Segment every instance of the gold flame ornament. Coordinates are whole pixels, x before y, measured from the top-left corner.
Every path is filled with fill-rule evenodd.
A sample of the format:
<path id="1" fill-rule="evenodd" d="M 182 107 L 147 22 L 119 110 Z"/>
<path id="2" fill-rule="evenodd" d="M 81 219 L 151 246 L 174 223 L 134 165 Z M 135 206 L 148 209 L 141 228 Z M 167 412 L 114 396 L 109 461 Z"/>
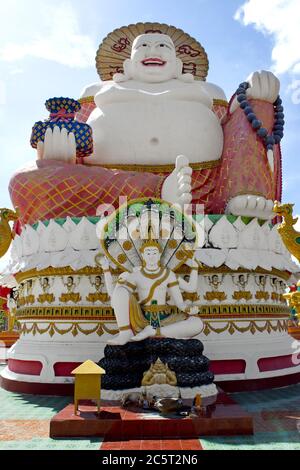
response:
<path id="1" fill-rule="evenodd" d="M 290 253 L 297 258 L 300 263 L 300 233 L 294 229 L 294 225 L 297 223 L 298 219 L 293 217 L 293 210 L 294 204 L 282 204 L 275 200 L 273 210 L 278 216 L 283 217 L 283 221 L 278 227 L 278 232 L 284 244 Z"/>
<path id="2" fill-rule="evenodd" d="M 10 226 L 8 222 L 16 222 L 19 218 L 19 212 L 17 208 L 16 212 L 9 209 L 4 208 L 0 208 L 0 258 L 2 258 L 7 252 L 15 235 Z"/>

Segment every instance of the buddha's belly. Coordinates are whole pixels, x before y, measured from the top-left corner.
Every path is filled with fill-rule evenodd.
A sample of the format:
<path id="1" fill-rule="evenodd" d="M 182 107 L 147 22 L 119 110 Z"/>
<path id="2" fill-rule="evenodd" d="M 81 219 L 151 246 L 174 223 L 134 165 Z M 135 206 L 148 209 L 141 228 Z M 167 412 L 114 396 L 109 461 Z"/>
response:
<path id="1" fill-rule="evenodd" d="M 223 146 L 223 132 L 218 119 L 213 112 L 199 102 L 176 101 L 166 100 L 159 102 L 147 100 L 137 102 L 106 105 L 104 110 L 95 109 L 88 122 L 93 129 L 94 143 L 94 155 L 86 160 L 90 163 L 105 164 L 126 164 L 150 165 L 174 164 L 177 155 L 183 154 L 187 156 L 191 163 L 216 160 L 221 157 Z"/>

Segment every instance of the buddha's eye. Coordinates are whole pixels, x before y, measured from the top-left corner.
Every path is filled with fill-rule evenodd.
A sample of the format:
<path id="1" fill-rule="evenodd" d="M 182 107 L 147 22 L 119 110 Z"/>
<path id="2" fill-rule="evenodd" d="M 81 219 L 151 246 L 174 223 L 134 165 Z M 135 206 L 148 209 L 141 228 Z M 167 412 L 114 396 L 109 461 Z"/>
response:
<path id="1" fill-rule="evenodd" d="M 142 47 L 147 47 L 147 44 L 143 44 Z"/>
<path id="2" fill-rule="evenodd" d="M 165 47 L 165 45 L 164 44 L 160 44 L 160 47 Z"/>

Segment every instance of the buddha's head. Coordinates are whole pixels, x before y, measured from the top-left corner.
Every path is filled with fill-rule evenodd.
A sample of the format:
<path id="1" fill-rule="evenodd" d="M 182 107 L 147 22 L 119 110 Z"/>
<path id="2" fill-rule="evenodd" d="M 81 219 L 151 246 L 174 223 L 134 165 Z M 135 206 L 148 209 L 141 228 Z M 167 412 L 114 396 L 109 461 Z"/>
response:
<path id="1" fill-rule="evenodd" d="M 158 33 L 152 34 L 152 33 L 139 35 L 133 42 L 131 55 L 131 59 L 126 60 L 124 64 L 124 68 L 127 75 L 138 81 L 152 83 L 164 82 L 177 77 L 182 74 L 182 61 L 176 57 L 176 52 L 174 44 L 171 38 L 167 35 Z"/>

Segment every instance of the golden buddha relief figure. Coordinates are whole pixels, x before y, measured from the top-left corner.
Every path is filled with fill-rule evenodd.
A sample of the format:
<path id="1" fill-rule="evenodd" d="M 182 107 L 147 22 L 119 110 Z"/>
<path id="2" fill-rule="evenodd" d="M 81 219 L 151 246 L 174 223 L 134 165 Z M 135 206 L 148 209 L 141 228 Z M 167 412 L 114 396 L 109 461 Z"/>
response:
<path id="1" fill-rule="evenodd" d="M 68 275 L 66 283 L 64 277 L 61 277 L 61 280 L 64 286 L 67 290 L 67 292 L 62 293 L 59 299 L 61 301 L 60 302 L 64 303 L 69 302 L 78 303 L 82 300 L 81 296 L 79 292 L 75 292 L 74 293 L 75 289 L 79 286 L 81 279 L 79 275 L 75 280 L 74 276 L 69 276 Z"/>
<path id="2" fill-rule="evenodd" d="M 211 291 L 207 291 L 204 296 L 204 299 L 208 301 L 223 301 L 227 299 L 227 297 L 224 291 L 220 291 L 219 288 L 223 285 L 224 275 L 214 274 L 211 276 L 204 276 L 205 281 L 208 283 L 212 290 Z"/>
<path id="3" fill-rule="evenodd" d="M 26 282 L 26 288 L 27 292 L 26 299 L 26 305 L 31 305 L 35 303 L 35 297 L 33 294 L 33 290 L 35 283 L 35 279 L 28 279 Z"/>
<path id="4" fill-rule="evenodd" d="M 41 290 L 42 288 L 43 294 L 40 294 L 37 300 L 38 302 L 42 304 L 47 303 L 52 303 L 55 301 L 55 297 L 53 293 L 49 290 L 53 288 L 54 282 L 54 278 L 45 277 L 41 279 L 39 279 Z"/>
<path id="5" fill-rule="evenodd" d="M 89 281 L 91 285 L 94 289 L 94 292 L 90 292 L 86 297 L 86 301 L 93 303 L 93 304 L 97 302 L 104 303 L 108 302 L 110 298 L 107 292 L 104 291 L 105 286 L 100 275 L 94 276 L 96 277 L 89 276 Z"/>
<path id="6" fill-rule="evenodd" d="M 258 275 L 260 276 L 255 276 L 255 282 L 259 289 L 260 290 L 256 291 L 255 296 L 256 300 L 263 302 L 268 300 L 270 297 L 270 296 L 266 289 L 267 287 L 267 281 L 268 277 L 264 275 Z"/>
<path id="7" fill-rule="evenodd" d="M 20 282 L 18 289 L 19 293 L 19 297 L 18 302 L 19 307 L 24 307 L 26 304 L 25 284 L 22 282 L 21 284 Z"/>
<path id="8" fill-rule="evenodd" d="M 232 275 L 232 281 L 235 286 L 239 289 L 233 293 L 232 298 L 238 302 L 242 300 L 248 301 L 252 299 L 252 296 L 251 291 L 247 290 L 249 279 L 249 274 L 240 274 L 236 275 Z"/>

